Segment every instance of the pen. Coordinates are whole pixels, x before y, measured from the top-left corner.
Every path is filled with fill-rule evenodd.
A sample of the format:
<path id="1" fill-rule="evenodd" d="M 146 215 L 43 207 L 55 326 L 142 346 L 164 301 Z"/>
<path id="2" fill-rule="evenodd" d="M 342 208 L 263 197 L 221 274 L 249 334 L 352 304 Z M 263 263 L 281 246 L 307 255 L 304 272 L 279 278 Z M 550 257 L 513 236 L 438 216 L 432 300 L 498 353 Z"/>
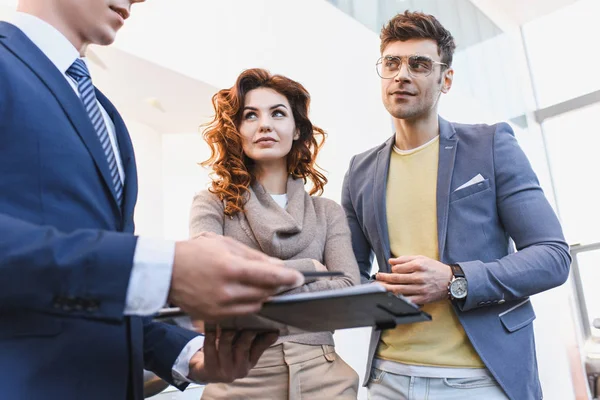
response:
<path id="1" fill-rule="evenodd" d="M 342 276 L 346 275 L 342 272 L 340 271 L 311 271 L 307 272 L 302 272 L 303 276 L 306 278 L 318 278 L 329 277 Z"/>

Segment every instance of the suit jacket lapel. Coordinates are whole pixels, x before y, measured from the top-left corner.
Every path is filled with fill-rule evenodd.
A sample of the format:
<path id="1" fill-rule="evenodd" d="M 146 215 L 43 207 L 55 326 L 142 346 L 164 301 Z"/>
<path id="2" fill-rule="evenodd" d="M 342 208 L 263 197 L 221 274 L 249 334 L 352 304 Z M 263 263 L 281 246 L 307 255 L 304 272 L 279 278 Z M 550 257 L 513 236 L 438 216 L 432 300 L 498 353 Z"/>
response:
<path id="1" fill-rule="evenodd" d="M 82 102 L 70 86 L 62 74 L 43 53 L 39 48 L 32 43 L 22 31 L 10 24 L 0 22 L 0 40 L 6 47 L 10 51 L 32 70 L 55 97 L 91 155 L 114 200 L 114 204 L 117 208 L 116 194 L 113 186 L 107 161 L 96 132 L 84 107 Z"/>
<path id="2" fill-rule="evenodd" d="M 455 135 L 454 127 L 447 121 L 439 117 L 440 134 L 438 171 L 436 199 L 437 206 L 438 230 L 438 243 L 440 260 L 444 262 L 444 255 L 447 232 L 447 228 L 450 191 L 456 153 L 458 145 L 458 141 Z"/>
<path id="3" fill-rule="evenodd" d="M 389 272 L 389 265 L 387 261 L 391 255 L 387 220 L 386 203 L 386 194 L 387 180 L 390 161 L 390 156 L 394 142 L 394 136 L 392 136 L 378 152 L 377 155 L 373 188 L 373 199 L 375 215 L 375 220 L 385 257 L 384 265 L 379 265 L 380 271 Z"/>

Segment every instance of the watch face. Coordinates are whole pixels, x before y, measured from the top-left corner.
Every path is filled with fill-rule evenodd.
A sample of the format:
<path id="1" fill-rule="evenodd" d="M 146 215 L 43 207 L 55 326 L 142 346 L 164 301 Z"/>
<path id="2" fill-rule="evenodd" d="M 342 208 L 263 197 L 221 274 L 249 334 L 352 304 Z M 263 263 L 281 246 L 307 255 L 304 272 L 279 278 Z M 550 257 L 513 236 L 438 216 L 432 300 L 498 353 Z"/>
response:
<path id="1" fill-rule="evenodd" d="M 466 298 L 467 294 L 467 282 L 465 278 L 457 278 L 451 283 L 450 288 L 450 292 L 453 298 L 458 299 L 462 299 Z"/>

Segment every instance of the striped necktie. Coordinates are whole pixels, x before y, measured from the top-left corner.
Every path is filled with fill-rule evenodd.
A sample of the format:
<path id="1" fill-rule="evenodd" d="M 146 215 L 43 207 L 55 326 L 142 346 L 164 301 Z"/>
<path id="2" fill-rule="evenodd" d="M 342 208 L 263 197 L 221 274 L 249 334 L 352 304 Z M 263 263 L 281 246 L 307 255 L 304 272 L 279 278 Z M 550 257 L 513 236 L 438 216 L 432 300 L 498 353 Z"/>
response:
<path id="1" fill-rule="evenodd" d="M 123 192 L 123 184 L 120 177 L 114 152 L 110 140 L 107 128 L 103 117 L 97 102 L 94 88 L 88 68 L 83 60 L 77 59 L 69 68 L 66 73 L 76 81 L 78 86 L 78 90 L 85 109 L 90 119 L 99 139 L 108 163 L 113 186 L 119 206 L 122 206 Z"/>

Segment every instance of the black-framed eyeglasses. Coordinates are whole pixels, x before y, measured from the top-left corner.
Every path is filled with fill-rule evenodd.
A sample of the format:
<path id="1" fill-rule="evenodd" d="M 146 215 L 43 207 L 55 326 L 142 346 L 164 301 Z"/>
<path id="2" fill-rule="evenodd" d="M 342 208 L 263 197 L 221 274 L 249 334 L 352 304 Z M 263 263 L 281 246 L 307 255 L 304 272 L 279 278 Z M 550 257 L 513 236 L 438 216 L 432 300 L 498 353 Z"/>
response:
<path id="1" fill-rule="evenodd" d="M 396 77 L 401 69 L 404 61 L 406 59 L 409 74 L 414 77 L 424 77 L 430 75 L 436 65 L 441 65 L 448 68 L 448 64 L 432 60 L 429 56 L 414 54 L 414 55 L 404 56 L 384 56 L 379 59 L 376 64 L 376 69 L 379 76 L 384 79 L 392 79 Z"/>

